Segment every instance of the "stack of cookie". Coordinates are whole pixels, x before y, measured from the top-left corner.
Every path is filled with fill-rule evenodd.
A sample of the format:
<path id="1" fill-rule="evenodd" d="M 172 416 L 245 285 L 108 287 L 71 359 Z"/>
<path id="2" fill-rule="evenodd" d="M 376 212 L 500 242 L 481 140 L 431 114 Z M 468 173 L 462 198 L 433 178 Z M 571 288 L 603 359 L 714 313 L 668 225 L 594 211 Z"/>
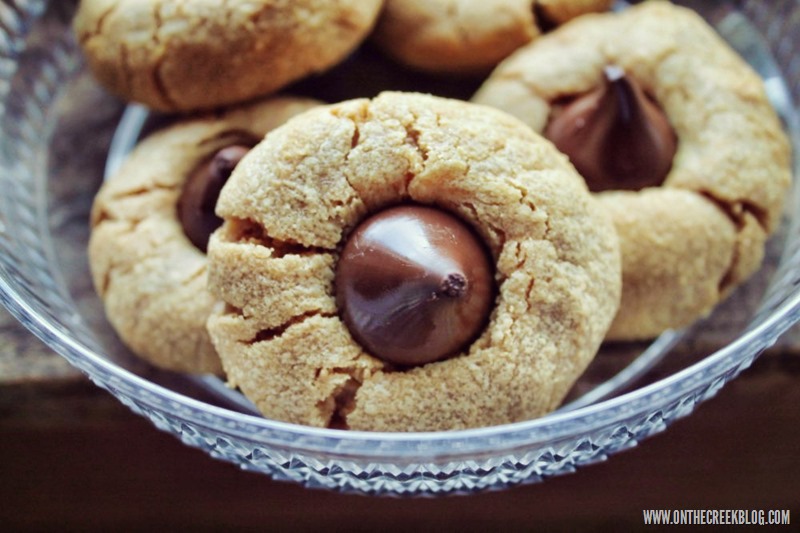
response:
<path id="1" fill-rule="evenodd" d="M 538 417 L 556 408 L 605 340 L 647 339 L 703 316 L 759 267 L 766 239 L 776 227 L 790 176 L 788 144 L 757 75 L 694 13 L 665 2 L 650 2 L 615 13 L 587 13 L 609 9 L 609 1 L 437 0 L 163 3 L 82 1 L 74 28 L 97 79 L 117 95 L 159 111 L 188 115 L 142 141 L 116 175 L 101 188 L 94 204 L 89 252 L 93 278 L 111 323 L 130 349 L 157 366 L 177 371 L 222 374 L 268 417 L 306 425 L 358 430 L 431 431 L 496 425 Z M 386 54 L 385 62 L 440 76 L 472 75 L 483 82 L 472 102 L 417 92 L 389 91 L 331 103 L 315 73 L 337 67 L 358 49 L 373 45 Z M 289 95 L 292 82 L 317 83 L 316 100 Z"/>

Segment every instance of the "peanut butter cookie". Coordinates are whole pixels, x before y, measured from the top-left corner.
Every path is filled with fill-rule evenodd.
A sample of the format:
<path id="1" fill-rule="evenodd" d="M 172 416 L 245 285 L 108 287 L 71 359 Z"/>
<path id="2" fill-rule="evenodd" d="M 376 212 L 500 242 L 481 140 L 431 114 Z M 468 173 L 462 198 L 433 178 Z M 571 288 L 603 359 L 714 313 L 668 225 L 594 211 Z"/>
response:
<path id="1" fill-rule="evenodd" d="M 790 151 L 788 142 L 758 75 L 693 11 L 664 2 L 646 2 L 618 13 L 582 16 L 516 52 L 500 65 L 475 95 L 473 101 L 504 109 L 546 136 L 567 154 L 611 216 L 620 235 L 623 258 L 623 293 L 621 307 L 607 338 L 615 340 L 647 339 L 668 329 L 682 327 L 710 312 L 718 302 L 760 267 L 766 239 L 779 223 L 785 193 L 790 182 Z"/>
<path id="2" fill-rule="evenodd" d="M 497 110 L 454 100 L 410 93 L 383 93 L 373 100 L 359 99 L 308 111 L 270 133 L 236 168 L 221 194 L 216 211 L 225 221 L 209 242 L 209 289 L 226 304 L 209 317 L 208 328 L 229 379 L 269 417 L 306 425 L 364 430 L 401 431 L 447 430 L 507 423 L 537 417 L 555 408 L 593 357 L 618 306 L 621 278 L 617 237 L 611 223 L 565 157 L 519 121 Z"/>
<path id="3" fill-rule="evenodd" d="M 161 111 L 187 111 L 219 107 L 275 92 L 291 82 L 331 67 L 344 59 L 369 33 L 382 5 L 382 0 L 315 0 L 228 2 L 213 0 L 193 0 L 189 2 L 167 2 L 159 0 L 82 0 L 74 21 L 74 28 L 92 71 L 103 85 L 125 100 L 139 102 Z"/>
<path id="4" fill-rule="evenodd" d="M 213 211 L 216 195 L 238 159 L 268 131 L 284 122 L 290 117 L 313 106 L 317 102 L 285 97 L 235 108 L 218 115 L 206 115 L 177 123 L 148 137 L 137 146 L 114 177 L 105 183 L 96 196 L 91 217 L 92 230 L 89 245 L 89 260 L 95 288 L 103 300 L 109 321 L 126 344 L 141 357 L 162 368 L 197 373 L 221 373 L 221 366 L 204 326 L 215 300 L 206 289 L 206 257 L 204 252 L 208 236 L 217 226 Z"/>
<path id="5" fill-rule="evenodd" d="M 487 72 L 516 49 L 541 35 L 543 26 L 558 24 L 585 13 L 607 10 L 614 0 L 495 0 L 478 2 L 473 0 L 387 0 L 373 36 L 377 44 L 392 57 L 405 64 L 422 70 L 440 72 L 474 73 Z"/>

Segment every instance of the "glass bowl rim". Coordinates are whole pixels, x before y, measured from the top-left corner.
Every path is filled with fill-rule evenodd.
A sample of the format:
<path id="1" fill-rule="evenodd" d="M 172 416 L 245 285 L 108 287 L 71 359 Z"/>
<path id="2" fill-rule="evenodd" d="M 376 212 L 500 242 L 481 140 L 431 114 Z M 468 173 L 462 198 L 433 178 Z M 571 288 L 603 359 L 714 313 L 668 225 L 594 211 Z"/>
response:
<path id="1" fill-rule="evenodd" d="M 266 443 L 297 451 L 377 458 L 396 458 L 409 461 L 425 461 L 442 454 L 448 444 L 476 442 L 448 453 L 451 457 L 477 453 L 498 455 L 505 449 L 545 445 L 610 426 L 618 420 L 641 416 L 653 411 L 648 406 L 664 406 L 721 378 L 726 381 L 751 363 L 755 357 L 800 319 L 800 287 L 794 288 L 782 302 L 756 326 L 744 329 L 735 340 L 685 369 L 645 386 L 606 400 L 570 411 L 549 414 L 539 418 L 496 426 L 440 432 L 383 432 L 349 431 L 311 427 L 272 420 L 211 405 L 145 379 L 117 365 L 58 327 L 43 313 L 31 306 L 18 288 L 18 281 L 0 264 L 0 301 L 16 319 L 50 347 L 71 362 L 97 384 L 106 389 L 118 389 L 148 406 L 161 409 L 159 402 L 171 402 L 189 409 L 175 415 L 205 428 L 217 430 L 257 444 Z M 795 213 L 790 228 L 790 235 L 797 235 L 800 227 L 800 184 L 795 183 L 787 201 Z M 266 441 L 262 434 L 242 430 L 242 425 L 272 432 Z M 395 449 L 373 448 L 374 443 L 397 443 L 406 445 Z M 793 140 L 798 140 L 798 127 L 795 121 L 786 125 Z M 778 273 L 790 258 L 785 249 L 778 265 Z M 798 147 L 795 141 L 794 177 L 798 177 Z M 332 449 L 331 443 L 345 443 L 344 451 Z M 503 437 L 510 437 L 505 446 L 495 440 Z M 146 392 L 150 397 L 138 397 L 137 391 Z M 308 437 L 322 440 L 302 441 Z M 434 443 L 434 448 L 423 448 Z"/>
<path id="2" fill-rule="evenodd" d="M 299 446 L 296 439 L 310 437 L 349 443 L 348 452 L 362 456 L 382 457 L 388 455 L 408 459 L 428 459 L 432 450 L 415 450 L 413 445 L 460 443 L 473 439 L 491 439 L 491 449 L 463 449 L 464 453 L 485 452 L 500 452 L 496 438 L 516 436 L 514 446 L 543 444 L 572 436 L 579 427 L 582 434 L 614 423 L 615 419 L 645 413 L 651 399 L 659 399 L 658 405 L 668 404 L 746 362 L 750 361 L 800 319 L 800 289 L 787 299 L 758 326 L 746 331 L 729 344 L 688 367 L 648 385 L 605 400 L 569 411 L 549 414 L 539 418 L 507 424 L 477 428 L 434 432 L 374 432 L 318 428 L 273 420 L 218 407 L 184 395 L 139 376 L 102 357 L 87 346 L 54 328 L 46 318 L 30 306 L 8 282 L 3 268 L 0 278 L 0 300 L 18 320 L 49 346 L 71 362 L 81 359 L 87 363 L 75 365 L 103 388 L 115 386 L 105 376 L 118 379 L 122 383 L 166 401 L 175 402 L 190 409 L 191 417 L 182 416 L 203 427 L 223 429 L 239 438 L 262 443 L 253 433 L 236 430 L 222 422 L 244 423 L 250 426 L 275 432 L 275 440 L 282 438 L 285 447 L 312 452 L 330 452 L 330 444 Z M 375 450 L 371 444 L 392 442 L 411 445 L 407 450 Z M 747 350 L 760 339 L 766 339 L 762 346 Z M 195 412 L 204 412 L 209 418 L 201 419 Z M 153 406 L 152 400 L 140 399 L 145 404 Z M 709 374 L 714 375 L 707 380 L 697 378 Z M 525 434 L 522 442 L 516 442 L 520 434 Z M 603 413 L 616 416 L 602 417 Z M 586 424 L 594 418 L 594 423 Z"/>

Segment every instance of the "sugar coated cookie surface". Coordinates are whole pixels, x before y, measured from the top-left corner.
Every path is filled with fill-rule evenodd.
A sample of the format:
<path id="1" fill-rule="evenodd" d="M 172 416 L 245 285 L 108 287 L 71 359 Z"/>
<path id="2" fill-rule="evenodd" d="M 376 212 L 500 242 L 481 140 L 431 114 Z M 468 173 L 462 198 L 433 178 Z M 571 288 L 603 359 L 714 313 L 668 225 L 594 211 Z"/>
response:
<path id="1" fill-rule="evenodd" d="M 216 300 L 206 290 L 207 261 L 204 252 L 190 241 L 179 213 L 179 206 L 186 197 L 186 185 L 211 161 L 214 154 L 229 146 L 246 146 L 254 144 L 268 131 L 284 122 L 290 117 L 315 105 L 313 101 L 284 97 L 232 109 L 222 114 L 204 116 L 179 122 L 148 137 L 139 144 L 114 176 L 102 186 L 95 199 L 92 212 L 92 228 L 89 246 L 89 260 L 95 288 L 104 302 L 107 317 L 122 339 L 134 352 L 159 367 L 186 372 L 221 372 L 220 362 L 207 334 L 205 323 Z"/>
<path id="2" fill-rule="evenodd" d="M 623 293 L 621 307 L 607 338 L 618 340 L 650 338 L 669 328 L 683 327 L 710 312 L 718 302 L 760 267 L 766 239 L 778 224 L 790 178 L 789 143 L 768 100 L 761 78 L 694 12 L 665 2 L 646 2 L 618 13 L 586 16 L 569 23 L 516 52 L 501 64 L 475 95 L 473 101 L 503 109 L 559 142 L 564 140 L 564 129 L 552 126 L 565 115 L 579 116 L 573 139 L 597 125 L 612 123 L 595 111 L 609 108 L 604 103 L 628 94 L 647 105 L 640 116 L 663 112 L 676 140 L 671 148 L 662 126 L 642 128 L 642 136 L 612 144 L 597 143 L 585 136 L 576 146 L 594 146 L 591 158 L 614 153 L 618 163 L 634 159 L 634 143 L 652 151 L 653 157 L 642 158 L 643 164 L 668 156 L 664 172 L 654 183 L 615 190 L 604 183 L 598 196 L 620 233 L 623 256 Z M 572 153 L 573 162 L 588 179 L 593 167 L 582 161 L 585 151 Z M 560 142 L 569 151 L 570 142 Z"/>
<path id="3" fill-rule="evenodd" d="M 581 14 L 609 9 L 612 0 L 489 0 L 485 1 L 465 0 L 387 0 L 373 35 L 379 46 L 396 59 L 410 66 L 429 71 L 471 73 L 488 71 L 513 51 L 541 34 L 543 25 L 560 24 Z"/>
<path id="4" fill-rule="evenodd" d="M 94 74 L 110 90 L 126 100 L 139 102 L 161 111 L 186 111 L 219 107 L 275 92 L 291 82 L 331 67 L 345 58 L 366 36 L 371 29 L 382 4 L 382 0 L 267 0 L 222 2 L 217 0 L 193 0 L 189 2 L 173 2 L 157 0 L 82 0 L 74 22 L 75 31 Z"/>
<path id="5" fill-rule="evenodd" d="M 226 221 L 211 237 L 209 248 L 209 289 L 226 303 L 211 315 L 207 324 L 231 385 L 239 387 L 267 417 L 306 425 L 367 430 L 402 431 L 446 430 L 499 424 L 534 418 L 555 408 L 595 354 L 618 305 L 621 281 L 618 242 L 613 226 L 564 156 L 515 118 L 487 107 L 418 94 L 384 93 L 372 100 L 354 100 L 305 112 L 269 134 L 236 168 L 221 194 L 216 211 Z M 486 324 L 471 343 L 445 359 L 404 368 L 376 357 L 355 340 L 337 305 L 335 281 L 342 251 L 364 220 L 395 207 L 423 206 L 459 219 L 483 243 L 491 263 L 496 290 Z M 412 256 L 418 248 L 409 242 L 389 241 L 386 246 Z M 386 250 L 373 267 L 378 274 L 393 257 Z M 444 286 L 449 295 L 460 293 L 462 284 Z M 416 233 L 403 229 L 407 241 L 417 241 Z"/>

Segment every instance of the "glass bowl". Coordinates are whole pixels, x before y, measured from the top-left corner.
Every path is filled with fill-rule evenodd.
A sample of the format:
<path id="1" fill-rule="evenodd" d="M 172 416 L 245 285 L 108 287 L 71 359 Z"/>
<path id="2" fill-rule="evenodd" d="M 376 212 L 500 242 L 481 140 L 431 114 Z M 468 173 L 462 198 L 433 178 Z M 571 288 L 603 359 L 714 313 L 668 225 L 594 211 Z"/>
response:
<path id="1" fill-rule="evenodd" d="M 160 429 L 176 435 L 185 443 L 246 469 L 313 487 L 374 494 L 439 494 L 500 488 L 542 480 L 602 460 L 664 429 L 673 421 L 688 414 L 746 368 L 800 317 L 800 186 L 796 182 L 787 200 L 783 226 L 769 242 L 764 267 L 708 318 L 683 331 L 669 331 L 654 342 L 606 345 L 558 411 L 532 421 L 463 431 L 420 433 L 374 433 L 311 428 L 264 419 L 238 394 L 213 377 L 195 377 L 159 371 L 136 359 L 121 345 L 103 316 L 102 306 L 92 290 L 85 254 L 91 201 L 102 180 L 145 130 L 167 120 L 136 106 L 127 107 L 92 84 L 69 28 L 76 1 L 13 0 L 0 3 L 0 238 L 0 300 L 18 320 L 97 384 Z M 766 2 L 748 1 L 683 2 L 700 12 L 763 75 L 771 99 L 791 137 L 795 154 L 800 153 L 797 103 L 800 99 L 800 32 L 800 0 Z M 328 101 L 375 92 L 383 88 L 428 90 L 446 96 L 470 95 L 477 80 L 415 79 L 384 63 L 366 47 L 338 69 L 292 87 L 293 92 L 312 95 L 324 84 Z M 365 72 L 386 76 L 377 82 L 363 78 Z"/>

